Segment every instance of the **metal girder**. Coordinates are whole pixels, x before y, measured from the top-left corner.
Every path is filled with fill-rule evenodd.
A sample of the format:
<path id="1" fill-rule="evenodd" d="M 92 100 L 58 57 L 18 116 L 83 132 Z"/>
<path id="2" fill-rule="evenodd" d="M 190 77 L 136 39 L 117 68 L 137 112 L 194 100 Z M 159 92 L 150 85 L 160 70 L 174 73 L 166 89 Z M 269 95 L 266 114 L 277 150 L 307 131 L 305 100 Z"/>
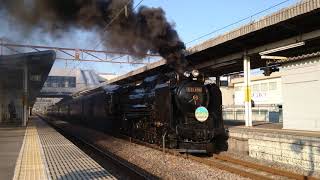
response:
<path id="1" fill-rule="evenodd" d="M 53 50 L 57 52 L 60 52 L 66 55 L 65 57 L 61 55 L 56 58 L 56 60 L 73 61 L 97 62 L 109 63 L 126 64 L 150 64 L 149 60 L 146 62 L 142 57 L 142 60 L 140 61 L 120 60 L 116 60 L 122 58 L 124 58 L 122 57 L 133 55 L 132 53 L 126 52 L 117 51 L 97 50 L 88 49 L 66 48 L 64 47 L 46 46 L 27 45 L 21 44 L 17 44 L 7 43 L 2 39 L 0 39 L 1 43 L 0 44 L 1 48 L 4 47 L 16 53 L 22 53 L 15 48 L 29 48 L 36 51 L 39 51 L 44 49 Z M 83 57 L 80 58 L 75 56 L 76 52 L 81 52 L 87 54 L 93 58 L 90 59 Z M 143 54 L 143 56 L 148 57 L 160 57 L 159 55 L 151 54 Z M 104 58 L 107 54 L 116 55 L 117 55 L 117 57 L 111 58 Z"/>
<path id="2" fill-rule="evenodd" d="M 75 56 L 70 53 L 65 51 L 66 50 L 58 49 L 58 51 L 62 52 L 67 55 L 72 56 L 70 57 L 77 58 Z"/>
<path id="3" fill-rule="evenodd" d="M 63 51 L 61 50 L 68 51 L 75 51 L 92 52 L 100 53 L 111 54 L 116 54 L 131 55 L 132 53 L 120 51 L 117 51 L 101 50 L 83 49 L 73 48 L 58 47 L 52 46 L 44 46 L 30 45 L 16 44 L 6 43 L 2 43 L 1 45 L 13 47 L 30 48 L 45 49 L 56 50 Z M 150 54 L 143 54 L 146 56 L 152 56 L 157 57 L 160 55 Z"/>
<path id="4" fill-rule="evenodd" d="M 85 52 L 87 51 L 83 52 L 101 61 L 105 61 L 104 60 L 96 56 L 89 52 Z"/>
<path id="5" fill-rule="evenodd" d="M 147 64 L 149 63 L 141 62 L 136 62 L 120 61 L 107 60 L 103 60 L 87 59 L 79 59 L 65 58 L 57 57 L 57 60 L 75 61 L 93 62 L 106 63 L 124 64 Z"/>

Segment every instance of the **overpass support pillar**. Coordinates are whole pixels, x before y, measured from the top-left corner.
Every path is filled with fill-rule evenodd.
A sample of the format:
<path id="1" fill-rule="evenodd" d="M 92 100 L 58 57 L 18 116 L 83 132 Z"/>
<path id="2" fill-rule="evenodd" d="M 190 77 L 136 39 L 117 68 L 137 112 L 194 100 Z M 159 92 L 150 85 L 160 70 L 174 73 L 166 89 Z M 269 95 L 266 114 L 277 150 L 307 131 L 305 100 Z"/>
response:
<path id="1" fill-rule="evenodd" d="M 28 67 L 26 64 L 24 68 L 23 79 L 23 95 L 22 99 L 23 105 L 22 126 L 26 126 L 28 119 L 29 112 L 28 105 L 28 101 L 27 103 L 28 99 Z"/>
<path id="2" fill-rule="evenodd" d="M 252 114 L 251 97 L 251 78 L 250 71 L 251 73 L 250 61 L 250 57 L 246 55 L 245 54 L 243 62 L 244 68 L 244 95 L 245 113 L 245 125 L 251 127 L 252 125 Z"/>
<path id="3" fill-rule="evenodd" d="M 220 82 L 220 76 L 216 76 L 216 84 L 219 88 L 220 86 L 221 83 Z"/>

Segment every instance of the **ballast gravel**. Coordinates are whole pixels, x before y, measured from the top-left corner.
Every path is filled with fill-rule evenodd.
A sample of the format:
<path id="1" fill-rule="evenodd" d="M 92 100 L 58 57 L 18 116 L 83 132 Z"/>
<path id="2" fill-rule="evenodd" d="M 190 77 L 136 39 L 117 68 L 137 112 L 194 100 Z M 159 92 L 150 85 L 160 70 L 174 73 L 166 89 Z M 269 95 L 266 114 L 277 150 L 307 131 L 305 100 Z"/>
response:
<path id="1" fill-rule="evenodd" d="M 73 124 L 71 128 L 67 123 L 63 122 L 56 121 L 55 124 L 72 133 L 75 134 L 99 147 L 108 151 L 120 157 L 154 175 L 162 179 L 202 179 L 200 180 L 209 179 L 230 179 L 234 180 L 247 179 L 238 175 L 222 170 L 199 163 L 189 159 L 186 159 L 182 157 L 169 154 L 147 147 L 133 143 L 131 143 L 125 140 L 113 137 L 97 131 L 79 126 Z"/>

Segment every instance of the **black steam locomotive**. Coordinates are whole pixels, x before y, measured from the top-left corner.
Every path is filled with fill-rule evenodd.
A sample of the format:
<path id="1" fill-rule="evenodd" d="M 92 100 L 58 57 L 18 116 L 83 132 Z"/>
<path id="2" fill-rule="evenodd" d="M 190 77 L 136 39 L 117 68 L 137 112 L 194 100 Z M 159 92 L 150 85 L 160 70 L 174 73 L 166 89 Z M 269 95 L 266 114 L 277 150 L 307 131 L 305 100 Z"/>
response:
<path id="1" fill-rule="evenodd" d="M 222 99 L 221 92 L 218 86 L 214 84 L 209 84 L 205 85 L 205 76 L 197 70 L 183 73 L 183 76 L 176 73 L 159 74 L 145 78 L 142 82 L 136 84 L 126 85 L 108 85 L 83 93 L 79 96 L 68 99 L 64 99 L 55 105 L 48 109 L 48 114 L 60 117 L 66 120 L 86 125 L 102 131 L 125 134 L 142 140 L 151 143 L 155 143 L 161 145 L 164 141 L 166 147 L 177 149 L 182 152 L 203 153 L 216 153 L 222 151 L 226 151 L 228 147 L 227 141 L 228 137 L 228 133 L 224 126 L 222 118 Z"/>

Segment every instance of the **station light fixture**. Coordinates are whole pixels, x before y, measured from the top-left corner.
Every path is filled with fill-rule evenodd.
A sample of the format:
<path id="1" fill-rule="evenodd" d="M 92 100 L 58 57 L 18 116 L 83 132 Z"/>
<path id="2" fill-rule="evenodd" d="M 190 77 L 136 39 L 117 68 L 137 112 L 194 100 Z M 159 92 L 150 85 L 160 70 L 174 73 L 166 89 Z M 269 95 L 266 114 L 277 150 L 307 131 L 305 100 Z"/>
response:
<path id="1" fill-rule="evenodd" d="M 260 56 L 265 55 L 277 52 L 282 51 L 293 48 L 305 45 L 305 42 L 298 42 L 300 43 L 296 43 L 285 46 L 280 47 L 265 51 L 259 53 Z"/>
<path id="2" fill-rule="evenodd" d="M 263 55 L 262 54 L 261 59 L 265 59 L 278 60 L 287 60 L 288 58 L 287 57 L 279 56 L 267 56 Z"/>

